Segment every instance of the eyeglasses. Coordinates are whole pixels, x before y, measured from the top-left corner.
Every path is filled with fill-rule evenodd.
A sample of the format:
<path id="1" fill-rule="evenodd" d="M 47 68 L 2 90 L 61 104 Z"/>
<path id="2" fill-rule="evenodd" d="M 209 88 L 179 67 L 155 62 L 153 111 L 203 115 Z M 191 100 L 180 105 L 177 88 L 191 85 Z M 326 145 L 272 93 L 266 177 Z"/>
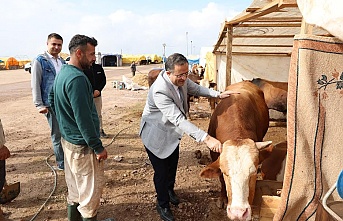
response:
<path id="1" fill-rule="evenodd" d="M 188 76 L 188 72 L 185 73 L 177 75 L 173 74 L 176 78 L 180 79 L 181 78 L 187 78 Z"/>

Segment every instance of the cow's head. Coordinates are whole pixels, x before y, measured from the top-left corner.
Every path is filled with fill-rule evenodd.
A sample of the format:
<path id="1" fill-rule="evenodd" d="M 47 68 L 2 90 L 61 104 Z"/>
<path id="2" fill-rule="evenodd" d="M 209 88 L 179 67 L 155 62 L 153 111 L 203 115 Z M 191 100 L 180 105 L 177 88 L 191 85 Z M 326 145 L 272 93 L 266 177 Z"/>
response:
<path id="1" fill-rule="evenodd" d="M 242 221 L 251 220 L 251 205 L 254 197 L 257 172 L 257 167 L 259 163 L 259 151 L 267 147 L 272 143 L 271 141 L 261 142 L 255 142 L 250 139 L 242 139 L 240 140 L 229 140 L 224 143 L 222 152 L 217 160 L 211 164 L 207 166 L 201 171 L 200 176 L 208 178 L 212 178 L 219 177 L 222 173 L 223 175 L 226 187 L 228 200 L 227 215 L 231 220 L 238 220 Z"/>

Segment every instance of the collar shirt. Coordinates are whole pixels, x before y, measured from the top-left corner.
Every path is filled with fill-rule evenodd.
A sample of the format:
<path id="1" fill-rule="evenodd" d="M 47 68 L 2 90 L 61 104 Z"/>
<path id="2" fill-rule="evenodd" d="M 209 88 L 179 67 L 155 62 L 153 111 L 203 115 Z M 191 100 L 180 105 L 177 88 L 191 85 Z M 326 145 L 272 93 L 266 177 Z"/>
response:
<path id="1" fill-rule="evenodd" d="M 53 65 L 56 71 L 56 74 L 58 74 L 61 69 L 62 65 L 62 63 L 60 58 L 58 55 L 58 58 L 53 57 L 49 52 L 47 52 L 49 59 Z"/>
<path id="2" fill-rule="evenodd" d="M 180 99 L 181 99 L 180 94 L 180 92 L 179 87 L 173 84 L 170 79 L 168 75 L 168 80 L 172 85 L 176 92 L 179 98 Z"/>
<path id="3" fill-rule="evenodd" d="M 172 85 L 178 95 L 181 100 L 182 100 L 180 96 L 180 92 L 179 87 L 173 84 L 170 79 L 168 75 L 168 80 Z M 201 141 L 204 141 L 206 137 L 208 134 L 209 133 L 205 133 L 201 139 Z"/>

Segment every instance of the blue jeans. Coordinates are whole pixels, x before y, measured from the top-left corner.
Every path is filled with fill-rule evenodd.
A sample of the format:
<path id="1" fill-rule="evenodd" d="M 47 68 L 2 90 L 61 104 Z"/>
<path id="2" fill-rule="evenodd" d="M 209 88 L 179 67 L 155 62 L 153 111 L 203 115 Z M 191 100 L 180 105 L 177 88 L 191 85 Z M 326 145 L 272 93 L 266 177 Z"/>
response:
<path id="1" fill-rule="evenodd" d="M 54 153 L 56 158 L 57 166 L 62 169 L 64 169 L 64 154 L 61 143 L 61 135 L 56 117 L 52 109 L 49 106 L 48 110 L 49 110 L 47 114 L 44 115 L 48 118 L 47 119 L 51 130 L 51 138 L 53 146 Z"/>

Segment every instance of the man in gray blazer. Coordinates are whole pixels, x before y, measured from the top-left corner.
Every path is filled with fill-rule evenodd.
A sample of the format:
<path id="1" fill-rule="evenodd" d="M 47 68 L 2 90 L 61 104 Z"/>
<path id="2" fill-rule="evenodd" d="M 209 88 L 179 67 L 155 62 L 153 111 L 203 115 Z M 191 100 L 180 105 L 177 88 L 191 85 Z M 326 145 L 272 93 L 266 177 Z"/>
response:
<path id="1" fill-rule="evenodd" d="M 226 91 L 222 93 L 200 86 L 187 78 L 189 71 L 189 67 L 187 59 L 181 54 L 176 53 L 168 56 L 165 66 L 165 70 L 162 70 L 154 83 L 150 87 L 145 107 L 142 116 L 140 128 L 140 136 L 148 154 L 150 160 L 154 169 L 154 183 L 157 196 L 157 203 L 156 208 L 162 219 L 166 221 L 172 221 L 174 218 L 170 208 L 169 202 L 175 205 L 179 204 L 179 200 L 174 191 L 174 187 L 177 168 L 179 155 L 179 144 L 184 132 L 198 142 L 204 142 L 212 151 L 221 152 L 222 144 L 216 139 L 210 136 L 205 132 L 187 120 L 186 114 L 187 106 L 187 94 L 198 96 L 225 98 L 236 92 L 230 91 Z"/>

